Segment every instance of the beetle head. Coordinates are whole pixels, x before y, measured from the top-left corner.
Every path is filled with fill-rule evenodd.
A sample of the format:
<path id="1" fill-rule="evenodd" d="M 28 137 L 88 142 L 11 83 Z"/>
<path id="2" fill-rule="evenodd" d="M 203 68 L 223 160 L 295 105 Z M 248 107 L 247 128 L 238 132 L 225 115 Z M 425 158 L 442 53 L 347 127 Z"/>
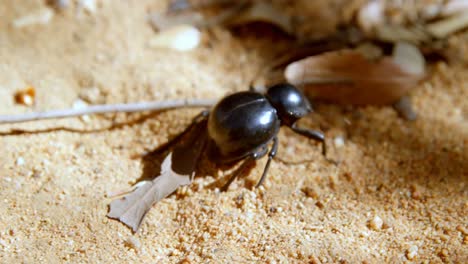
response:
<path id="1" fill-rule="evenodd" d="M 291 126 L 299 119 L 310 113 L 313 110 L 309 101 L 300 90 L 299 90 L 294 86 L 290 84 L 278 84 L 268 88 L 266 95 L 269 101 L 276 110 L 279 117 L 283 125 Z"/>

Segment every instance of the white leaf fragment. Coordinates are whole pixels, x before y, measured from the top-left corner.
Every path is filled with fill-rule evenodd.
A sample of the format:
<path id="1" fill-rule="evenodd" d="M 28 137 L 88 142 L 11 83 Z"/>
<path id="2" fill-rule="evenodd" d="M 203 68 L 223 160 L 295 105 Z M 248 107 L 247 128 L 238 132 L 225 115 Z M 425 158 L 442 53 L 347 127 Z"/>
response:
<path id="1" fill-rule="evenodd" d="M 188 51 L 192 50 L 197 47 L 200 43 L 201 39 L 201 33 L 196 27 L 189 25 L 177 25 L 179 26 L 174 26 L 159 32 L 157 35 L 150 39 L 149 46 L 155 48 L 167 48 L 179 51 Z"/>
<path id="2" fill-rule="evenodd" d="M 182 175 L 178 174 L 171 169 L 172 161 L 172 153 L 169 153 L 161 165 L 161 175 L 153 180 L 147 182 L 141 186 L 137 187 L 134 191 L 127 195 L 111 202 L 110 206 L 110 210 L 107 216 L 111 218 L 117 219 L 128 226 L 131 227 L 134 232 L 136 232 L 146 214 L 154 204 L 172 193 L 181 186 L 190 184 L 194 173 L 191 175 Z"/>

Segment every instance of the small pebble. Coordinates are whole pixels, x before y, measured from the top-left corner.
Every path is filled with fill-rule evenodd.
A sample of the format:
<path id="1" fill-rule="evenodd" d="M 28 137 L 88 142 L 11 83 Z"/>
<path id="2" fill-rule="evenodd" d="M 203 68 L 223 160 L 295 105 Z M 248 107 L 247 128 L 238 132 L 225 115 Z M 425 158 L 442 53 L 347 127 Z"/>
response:
<path id="1" fill-rule="evenodd" d="M 414 259 L 417 256 L 418 252 L 418 247 L 414 245 L 412 246 L 408 249 L 406 253 L 406 257 L 410 260 Z"/>
<path id="2" fill-rule="evenodd" d="M 374 230 L 378 230 L 382 229 L 383 225 L 383 220 L 378 216 L 374 216 L 374 217 L 369 223 L 370 228 Z"/>
<path id="3" fill-rule="evenodd" d="M 17 157 L 16 164 L 17 166 L 21 166 L 25 164 L 25 161 L 23 157 L 19 157 L 18 159 Z"/>
<path id="4" fill-rule="evenodd" d="M 35 101 L 35 97 L 36 93 L 35 88 L 31 86 L 30 86 L 25 89 L 17 92 L 16 92 L 14 96 L 15 102 L 18 104 L 26 105 L 27 106 L 31 106 L 33 105 Z"/>
<path id="5" fill-rule="evenodd" d="M 407 96 L 402 96 L 397 102 L 393 104 L 393 108 L 397 111 L 400 116 L 401 117 L 405 119 L 405 120 L 412 121 L 416 120 L 417 116 L 417 114 L 413 108 L 410 98 Z"/>
<path id="6" fill-rule="evenodd" d="M 88 107 L 88 104 L 84 101 L 80 99 L 76 99 L 78 100 L 75 100 L 72 107 L 77 110 L 84 109 Z M 90 119 L 89 115 L 84 115 L 80 116 L 80 119 L 85 122 L 89 122 L 90 120 Z"/>
<path id="7" fill-rule="evenodd" d="M 27 15 L 18 18 L 13 21 L 13 26 L 17 28 L 20 28 L 33 25 L 41 24 L 45 24 L 49 23 L 52 18 L 54 14 L 54 12 L 49 8 L 43 8 Z"/>
<path id="8" fill-rule="evenodd" d="M 141 242 L 136 238 L 132 236 L 132 237 L 127 238 L 127 240 L 125 240 L 125 245 L 130 248 L 137 250 L 139 250 L 141 246 Z"/>
<path id="9" fill-rule="evenodd" d="M 335 147 L 339 148 L 340 147 L 344 146 L 344 138 L 342 136 L 338 136 L 334 138 L 334 143 Z"/>
<path id="10" fill-rule="evenodd" d="M 188 25 L 178 25 L 159 32 L 158 34 L 151 39 L 149 43 L 150 47 L 157 48 L 167 48 L 179 51 L 188 51 L 192 50 L 198 46 L 201 40 L 201 32 L 195 27 Z"/>

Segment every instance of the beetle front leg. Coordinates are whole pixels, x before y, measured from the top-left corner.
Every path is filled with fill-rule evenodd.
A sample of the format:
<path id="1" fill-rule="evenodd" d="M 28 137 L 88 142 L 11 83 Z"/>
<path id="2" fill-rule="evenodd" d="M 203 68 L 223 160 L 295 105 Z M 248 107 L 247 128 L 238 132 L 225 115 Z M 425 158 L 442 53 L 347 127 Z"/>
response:
<path id="1" fill-rule="evenodd" d="M 267 173 L 269 169 L 270 164 L 272 160 L 276 155 L 278 147 L 278 141 L 277 137 L 274 137 L 273 140 L 273 144 L 268 156 L 268 159 L 266 164 L 262 175 L 259 181 L 256 186 L 256 188 L 259 188 L 262 184 L 266 177 Z"/>
<path id="2" fill-rule="evenodd" d="M 255 160 L 252 156 L 248 156 L 240 166 L 231 176 L 228 180 L 223 186 L 220 190 L 223 192 L 228 190 L 229 187 L 232 182 L 240 175 L 245 171 L 249 164 L 250 165 Z"/>
<path id="3" fill-rule="evenodd" d="M 322 146 L 322 153 L 325 158 L 327 158 L 327 149 L 326 144 L 325 137 L 323 133 L 319 131 L 301 128 L 297 127 L 297 125 L 295 122 L 291 127 L 292 130 L 297 133 L 304 136 L 314 140 L 317 141 L 321 142 Z"/>

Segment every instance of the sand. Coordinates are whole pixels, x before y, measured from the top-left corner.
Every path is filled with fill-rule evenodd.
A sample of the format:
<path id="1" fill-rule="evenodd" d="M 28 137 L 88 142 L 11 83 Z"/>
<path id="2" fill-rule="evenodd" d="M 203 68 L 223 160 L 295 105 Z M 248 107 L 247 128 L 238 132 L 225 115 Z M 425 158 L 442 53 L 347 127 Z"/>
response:
<path id="1" fill-rule="evenodd" d="M 144 174 L 146 166 L 140 156 L 166 142 L 186 127 L 200 109 L 176 110 L 152 114 L 114 114 L 0 126 L 0 263 L 233 263 L 237 262 L 288 263 L 468 263 L 468 70 L 462 65 L 436 61 L 430 65 L 431 76 L 410 93 L 419 118 L 413 122 L 402 120 L 390 106 L 353 108 L 326 104 L 316 104 L 316 113 L 300 122 L 303 126 L 325 130 L 331 159 L 340 161 L 339 165 L 330 164 L 321 155 L 319 145 L 294 134 L 286 128 L 281 130 L 278 158 L 272 165 L 264 188 L 251 190 L 261 173 L 265 160 L 261 160 L 246 177 L 234 182 L 228 192 L 219 192 L 214 186 L 226 174 L 219 168 L 198 177 L 193 184 L 155 205 L 136 235 L 120 222 L 106 218 L 111 195 L 128 189 Z M 12 114 L 72 107 L 79 99 L 89 104 L 131 102 L 183 98 L 219 98 L 226 94 L 245 89 L 277 46 L 272 47 L 270 39 L 264 40 L 219 28 L 203 33 L 203 44 L 193 52 L 179 52 L 148 48 L 148 41 L 155 33 L 146 20 L 147 11 L 164 7 L 159 1 L 100 1 L 95 14 L 74 8 L 56 13 L 47 24 L 13 28 L 10 21 L 44 7 L 43 1 L 7 1 L 0 6 L 0 114 Z M 36 88 L 36 105 L 29 107 L 14 103 L 14 93 L 30 85 Z M 281 46 L 288 41 L 276 40 Z"/>

